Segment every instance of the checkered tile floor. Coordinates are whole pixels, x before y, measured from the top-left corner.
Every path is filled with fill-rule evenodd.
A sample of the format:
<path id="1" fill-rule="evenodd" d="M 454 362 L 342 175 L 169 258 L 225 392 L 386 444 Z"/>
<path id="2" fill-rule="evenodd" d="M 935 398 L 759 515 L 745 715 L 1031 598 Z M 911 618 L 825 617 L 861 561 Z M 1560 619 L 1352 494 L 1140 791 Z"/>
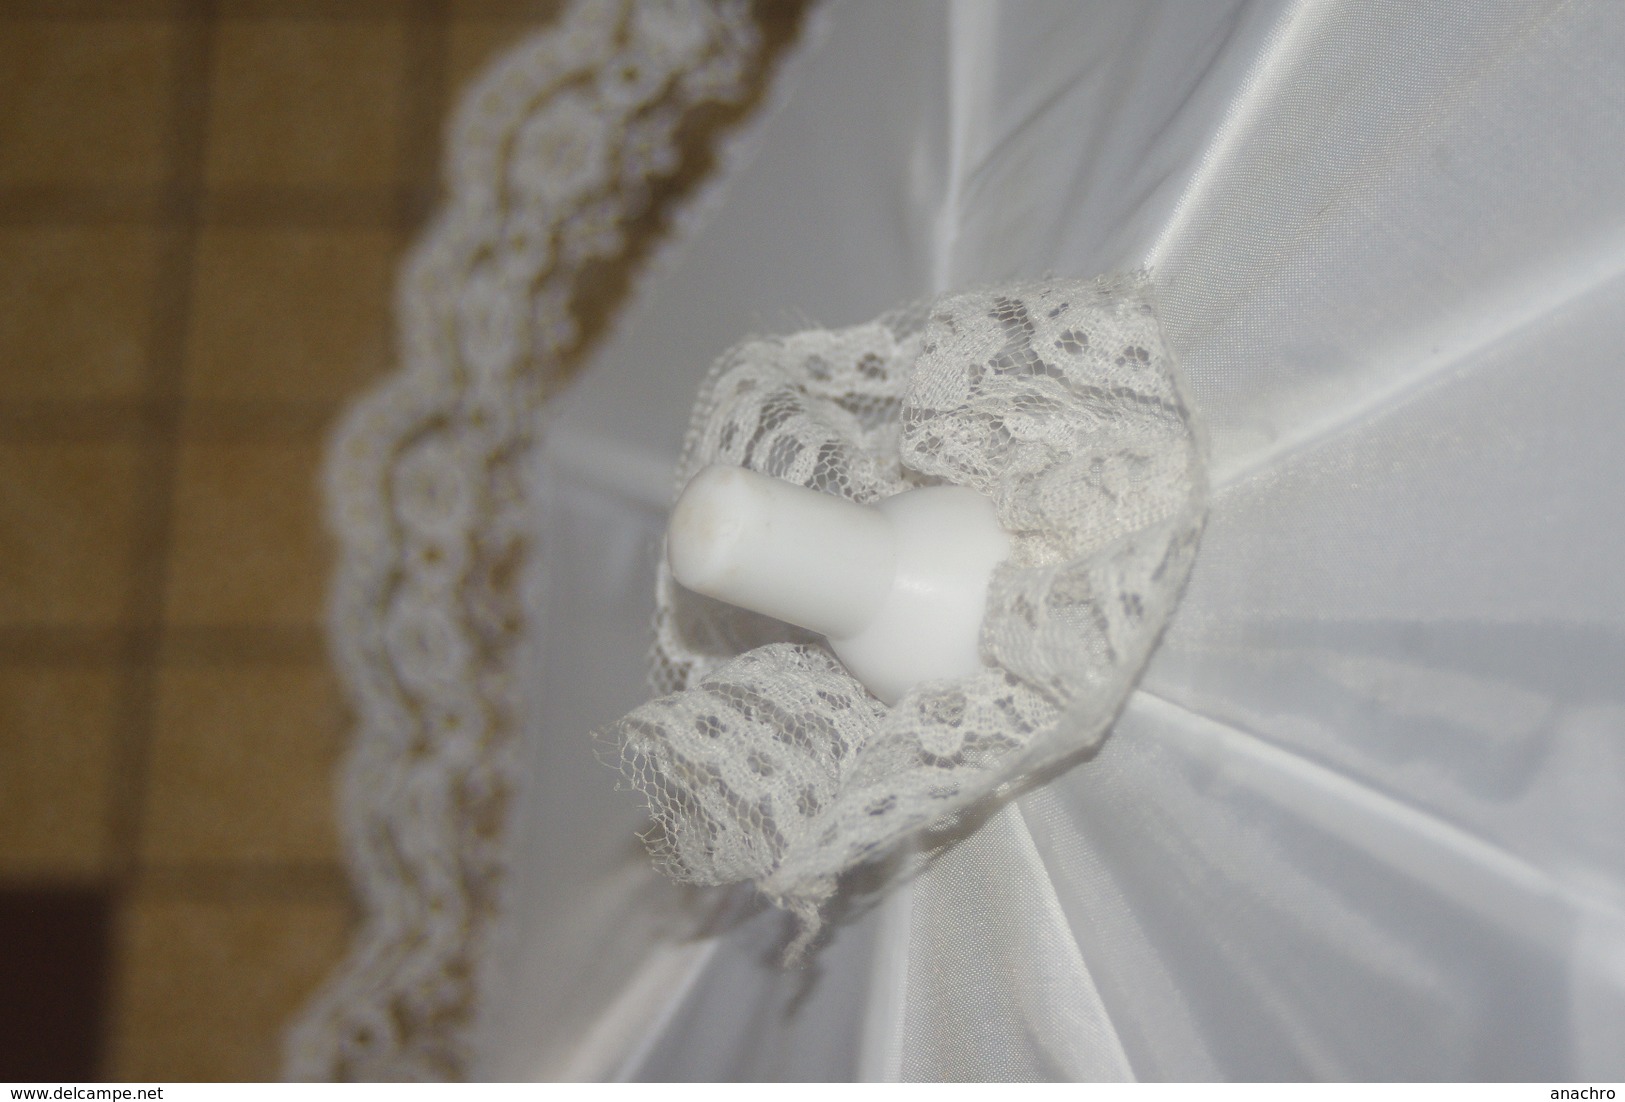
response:
<path id="1" fill-rule="evenodd" d="M 274 1077 L 280 1027 L 339 956 L 353 918 L 331 816 L 331 773 L 348 721 L 327 665 L 319 618 L 330 563 L 314 488 L 324 432 L 338 407 L 389 367 L 388 297 L 396 258 L 434 201 L 439 139 L 450 96 L 496 49 L 551 18 L 557 4 L 459 0 L 6 0 L 0 13 L 0 639 L 0 1079 L 225 1079 Z"/>

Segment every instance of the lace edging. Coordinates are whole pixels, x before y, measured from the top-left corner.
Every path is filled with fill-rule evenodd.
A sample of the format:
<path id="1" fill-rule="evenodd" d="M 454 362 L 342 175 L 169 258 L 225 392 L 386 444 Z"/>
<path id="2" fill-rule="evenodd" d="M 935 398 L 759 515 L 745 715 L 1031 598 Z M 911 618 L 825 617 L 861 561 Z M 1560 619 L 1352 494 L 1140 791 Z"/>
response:
<path id="1" fill-rule="evenodd" d="M 521 718 L 516 678 L 525 625 L 518 592 L 528 551 L 524 463 L 533 445 L 535 414 L 583 337 L 571 305 L 578 277 L 588 266 L 627 254 L 627 226 L 664 211 L 656 191 L 683 163 L 684 121 L 697 106 L 746 104 L 765 82 L 764 40 L 745 0 L 575 0 L 557 25 L 530 38 L 493 66 L 467 93 L 450 132 L 446 205 L 407 262 L 397 294 L 401 370 L 353 407 L 335 435 L 327 468 L 328 520 L 341 546 L 329 607 L 329 630 L 337 666 L 359 718 L 341 793 L 341 825 L 365 920 L 350 955 L 291 1027 L 283 1070 L 290 1079 L 448 1079 L 469 1071 L 481 962 L 498 925 L 517 777 L 515 745 Z M 668 255 L 686 228 L 680 211 L 661 251 Z"/>

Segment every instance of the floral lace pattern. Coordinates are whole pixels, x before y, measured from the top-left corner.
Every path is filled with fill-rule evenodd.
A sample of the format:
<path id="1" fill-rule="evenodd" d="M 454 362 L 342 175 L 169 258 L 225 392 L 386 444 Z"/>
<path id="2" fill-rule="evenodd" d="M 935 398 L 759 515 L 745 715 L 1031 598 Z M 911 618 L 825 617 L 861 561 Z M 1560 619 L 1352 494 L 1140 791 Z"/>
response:
<path id="1" fill-rule="evenodd" d="M 902 312 L 859 327 L 744 343 L 720 359 L 701 395 L 679 473 L 680 485 L 709 463 L 737 465 L 861 503 L 938 481 L 967 485 L 991 497 L 1015 548 L 992 580 L 981 635 L 984 670 L 971 676 L 919 684 L 889 709 L 870 695 L 821 644 L 789 628 L 683 590 L 663 563 L 658 583 L 656 682 L 667 694 L 626 716 L 614 734 L 624 775 L 646 796 L 656 827 L 647 840 L 657 861 L 676 879 L 706 884 L 748 881 L 803 920 L 793 958 L 813 936 L 838 876 L 925 828 L 940 826 L 988 795 L 1013 790 L 1041 770 L 1095 744 L 1127 698 L 1183 588 L 1202 529 L 1206 481 L 1200 434 L 1141 277 L 1015 285 L 944 297 L 924 312 Z"/>
<path id="2" fill-rule="evenodd" d="M 285 1073 L 297 1079 L 444 1079 L 467 1073 L 481 959 L 503 905 L 505 850 L 515 790 L 516 660 L 524 629 L 517 588 L 527 550 L 523 470 L 539 404 L 580 342 L 578 282 L 587 267 L 625 255 L 628 227 L 665 215 L 662 192 L 685 162 L 685 123 L 697 108 L 744 104 L 762 91 L 767 69 L 759 25 L 745 0 L 584 0 L 489 70 L 465 97 L 450 138 L 446 204 L 406 266 L 398 296 L 401 371 L 350 411 L 330 454 L 327 504 L 343 550 L 330 604 L 330 633 L 359 720 L 340 809 L 365 918 L 351 957 L 308 1007 L 288 1037 Z"/>

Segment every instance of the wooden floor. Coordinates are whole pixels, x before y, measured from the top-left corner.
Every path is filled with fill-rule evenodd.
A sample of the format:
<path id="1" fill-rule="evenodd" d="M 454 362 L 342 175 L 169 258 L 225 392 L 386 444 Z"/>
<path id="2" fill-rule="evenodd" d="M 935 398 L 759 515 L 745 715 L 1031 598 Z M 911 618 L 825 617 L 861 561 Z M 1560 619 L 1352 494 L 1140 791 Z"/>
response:
<path id="1" fill-rule="evenodd" d="M 330 564 L 315 487 L 325 432 L 336 410 L 390 366 L 388 301 L 395 260 L 434 202 L 439 141 L 451 93 L 498 48 L 548 19 L 554 4 L 491 0 L 218 0 L 7 0 L 0 8 L 0 614 L 0 1066 L 0 1081 L 260 1079 L 276 1076 L 280 1029 L 339 956 L 354 917 L 331 814 L 332 773 L 348 719 L 326 662 L 320 613 Z"/>

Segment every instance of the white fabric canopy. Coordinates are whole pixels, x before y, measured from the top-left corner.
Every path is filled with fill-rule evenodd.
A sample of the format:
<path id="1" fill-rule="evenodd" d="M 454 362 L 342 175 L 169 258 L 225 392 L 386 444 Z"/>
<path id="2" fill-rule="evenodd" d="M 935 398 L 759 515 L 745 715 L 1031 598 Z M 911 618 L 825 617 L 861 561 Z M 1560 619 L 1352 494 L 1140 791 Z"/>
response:
<path id="1" fill-rule="evenodd" d="M 1625 9 L 1610 3 L 1158 3 L 911 0 L 829 7 L 702 226 L 660 272 L 588 371 L 548 408 L 534 491 L 540 552 L 530 594 L 533 678 L 512 928 L 490 966 L 476 1075 L 503 1078 L 1617 1078 L 1625 1076 L 1625 592 L 1612 550 L 1625 534 L 1625 371 Z M 597 759 L 589 735 L 642 701 L 655 559 L 695 387 L 717 354 L 748 335 L 857 323 L 907 301 L 1003 279 L 1144 269 L 1151 269 L 1166 330 L 1211 433 L 1212 512 L 1187 595 L 1138 690 L 1098 755 L 1002 810 L 911 882 L 877 897 L 858 890 L 806 970 L 779 969 L 785 919 L 739 892 L 683 890 L 659 877 L 635 837 L 643 810 Z"/>

